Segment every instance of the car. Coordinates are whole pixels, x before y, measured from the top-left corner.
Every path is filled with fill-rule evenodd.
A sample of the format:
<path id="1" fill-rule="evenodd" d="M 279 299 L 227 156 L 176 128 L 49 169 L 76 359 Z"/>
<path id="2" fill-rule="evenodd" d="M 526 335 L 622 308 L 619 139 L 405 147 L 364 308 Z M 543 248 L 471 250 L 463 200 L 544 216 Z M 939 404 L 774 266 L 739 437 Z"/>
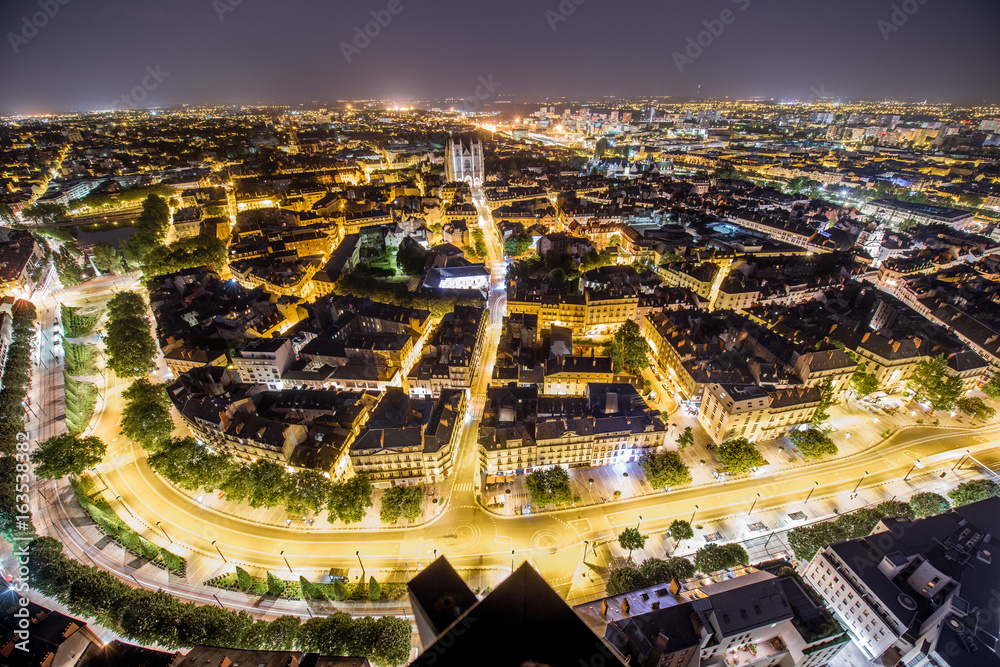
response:
<path id="1" fill-rule="evenodd" d="M 707 449 L 712 450 L 716 449 L 716 445 L 712 443 L 708 443 L 706 446 Z"/>

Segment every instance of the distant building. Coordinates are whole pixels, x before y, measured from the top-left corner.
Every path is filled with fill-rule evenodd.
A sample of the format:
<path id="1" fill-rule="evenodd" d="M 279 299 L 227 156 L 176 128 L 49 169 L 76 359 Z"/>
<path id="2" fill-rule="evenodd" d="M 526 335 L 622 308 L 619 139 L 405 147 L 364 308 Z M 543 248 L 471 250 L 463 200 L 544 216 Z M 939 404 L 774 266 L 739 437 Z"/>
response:
<path id="1" fill-rule="evenodd" d="M 446 149 L 445 160 L 446 179 L 451 182 L 466 182 L 472 187 L 478 188 L 482 186 L 485 180 L 485 172 L 483 158 L 483 149 L 481 141 L 470 141 L 467 148 L 463 140 L 456 141 L 451 139 Z"/>
<path id="2" fill-rule="evenodd" d="M 879 222 L 888 223 L 895 227 L 901 223 L 926 225 L 943 224 L 961 230 L 973 222 L 975 216 L 973 212 L 964 210 L 900 201 L 892 199 L 878 199 L 864 203 L 860 210 L 862 214 L 876 217 Z"/>

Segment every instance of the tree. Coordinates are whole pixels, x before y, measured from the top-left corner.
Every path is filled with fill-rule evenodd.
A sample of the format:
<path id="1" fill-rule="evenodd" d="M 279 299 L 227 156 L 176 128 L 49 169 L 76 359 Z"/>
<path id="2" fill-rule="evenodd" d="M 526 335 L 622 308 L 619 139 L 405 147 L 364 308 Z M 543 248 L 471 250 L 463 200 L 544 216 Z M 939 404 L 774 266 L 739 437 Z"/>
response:
<path id="1" fill-rule="evenodd" d="M 694 576 L 696 572 L 695 565 L 685 558 L 679 557 L 672 557 L 667 561 L 667 565 L 673 573 L 673 579 L 686 579 Z"/>
<path id="2" fill-rule="evenodd" d="M 381 499 L 380 512 L 380 520 L 384 523 L 393 523 L 401 517 L 412 521 L 419 517 L 423 512 L 422 504 L 425 493 L 424 488 L 419 486 L 407 487 L 396 486 L 386 490 Z"/>
<path id="3" fill-rule="evenodd" d="M 879 390 L 879 382 L 877 376 L 867 371 L 863 364 L 859 364 L 850 381 L 853 389 L 862 397 L 868 396 Z"/>
<path id="4" fill-rule="evenodd" d="M 818 459 L 824 456 L 834 456 L 839 452 L 836 445 L 826 432 L 813 428 L 803 430 L 795 430 L 789 437 L 791 444 L 797 448 L 806 459 Z"/>
<path id="5" fill-rule="evenodd" d="M 46 202 L 41 202 L 22 210 L 22 217 L 33 221 L 37 224 L 48 224 L 60 221 L 66 219 L 67 215 L 67 207 L 61 204 Z"/>
<path id="6" fill-rule="evenodd" d="M 108 366 L 119 378 L 141 377 L 152 371 L 155 366 L 153 359 L 157 351 L 157 346 L 151 335 L 149 323 L 145 316 L 145 302 L 136 294 L 129 292 L 122 292 L 115 296 L 108 304 L 109 319 L 107 327 L 107 333 L 104 339 L 108 353 Z"/>
<path id="7" fill-rule="evenodd" d="M 728 467 L 730 474 L 744 474 L 768 463 L 760 453 L 756 446 L 745 438 L 736 438 L 725 442 L 718 447 L 717 454 L 718 460 Z"/>
<path id="8" fill-rule="evenodd" d="M 375 622 L 375 640 L 369 649 L 369 656 L 374 664 L 386 667 L 400 667 L 408 662 L 412 640 L 412 627 L 409 622 L 402 618 L 391 616 L 383 616 Z"/>
<path id="9" fill-rule="evenodd" d="M 922 492 L 911 497 L 909 503 L 914 513 L 915 518 L 921 518 L 944 513 L 950 509 L 951 505 L 947 498 L 938 494 L 929 492 Z"/>
<path id="10" fill-rule="evenodd" d="M 359 474 L 344 482 L 336 484 L 332 487 L 330 495 L 329 510 L 331 518 L 335 516 L 345 523 L 356 523 L 364 519 L 367 508 L 372 506 L 372 487 L 366 475 Z"/>
<path id="11" fill-rule="evenodd" d="M 572 498 L 570 483 L 568 472 L 560 466 L 547 470 L 541 470 L 528 474 L 525 478 L 525 485 L 528 491 L 532 504 L 537 504 L 542 506 L 570 502 Z"/>
<path id="12" fill-rule="evenodd" d="M 679 453 L 671 451 L 665 452 L 652 452 L 643 456 L 640 460 L 639 464 L 651 486 L 655 488 L 663 488 L 681 486 L 691 483 L 692 477 L 688 468 Z"/>
<path id="13" fill-rule="evenodd" d="M 530 234 L 524 233 L 515 234 L 508 238 L 504 244 L 504 252 L 507 257 L 516 257 L 524 254 L 532 247 L 532 238 Z"/>
<path id="14" fill-rule="evenodd" d="M 602 137 L 596 142 L 595 147 L 594 160 L 596 161 L 601 159 L 605 154 L 609 147 L 609 143 L 608 138 Z"/>
<path id="15" fill-rule="evenodd" d="M 739 545 L 734 543 L 722 545 L 711 543 L 698 550 L 695 555 L 694 564 L 698 571 L 706 574 L 731 568 L 741 564 L 746 564 L 750 561 L 747 552 Z"/>
<path id="16" fill-rule="evenodd" d="M 963 483 L 947 493 L 954 505 L 962 505 L 994 497 L 1000 496 L 1000 486 L 991 480 L 981 479 Z"/>
<path id="17" fill-rule="evenodd" d="M 396 256 L 396 262 L 398 267 L 407 275 L 422 275 L 425 267 L 427 253 L 420 245 L 409 243 L 401 247 Z"/>
<path id="18" fill-rule="evenodd" d="M 306 600 L 310 600 L 318 597 L 319 588 L 313 584 L 303 576 L 300 575 L 299 582 L 300 590 L 302 599 Z"/>
<path id="19" fill-rule="evenodd" d="M 1000 400 L 1000 373 L 998 373 L 993 375 L 989 382 L 982 387 L 982 391 L 990 398 L 994 400 Z"/>
<path id="20" fill-rule="evenodd" d="M 272 596 L 279 597 L 284 593 L 285 585 L 281 579 L 271 571 L 266 571 L 266 577 L 268 594 Z"/>
<path id="21" fill-rule="evenodd" d="M 190 238 L 181 240 L 167 246 L 157 246 L 145 254 L 142 259 L 143 272 L 148 277 L 170 274 L 190 268 L 210 265 L 219 270 L 227 264 L 228 254 L 225 243 L 216 236 L 200 235 Z"/>
<path id="22" fill-rule="evenodd" d="M 671 538 L 678 542 L 693 538 L 694 532 L 690 523 L 684 520 L 674 520 L 669 527 L 669 533 Z"/>
<path id="23" fill-rule="evenodd" d="M 122 261 L 120 256 L 116 248 L 110 244 L 106 243 L 98 243 L 94 245 L 91 255 L 94 264 L 101 272 L 113 272 L 121 269 Z"/>
<path id="24" fill-rule="evenodd" d="M 820 401 L 818 405 L 811 421 L 811 425 L 815 427 L 819 426 L 829 420 L 829 408 L 835 403 L 832 385 L 832 380 L 828 379 L 822 385 Z"/>
<path id="25" fill-rule="evenodd" d="M 135 382 L 122 392 L 124 403 L 121 420 L 121 431 L 128 438 L 140 444 L 146 449 L 154 453 L 159 451 L 169 443 L 174 424 L 170 412 L 170 403 L 165 391 L 165 385 L 151 383 L 144 377 Z"/>
<path id="26" fill-rule="evenodd" d="M 961 379 L 948 373 L 948 366 L 946 357 L 942 354 L 920 362 L 915 368 L 911 377 L 907 382 L 908 386 L 915 392 L 914 399 L 920 402 L 927 402 L 933 411 L 951 409 L 962 394 L 962 383 Z"/>
<path id="27" fill-rule="evenodd" d="M 800 561 L 807 562 L 811 560 L 821 548 L 833 543 L 843 541 L 851 537 L 843 527 L 834 522 L 823 522 L 814 525 L 798 527 L 791 530 L 788 535 L 788 541 L 796 558 Z"/>
<path id="28" fill-rule="evenodd" d="M 636 549 L 640 549 L 644 547 L 648 535 L 641 534 L 638 528 L 627 528 L 618 536 L 618 540 L 621 547 L 629 550 L 629 557 L 631 560 L 632 552 Z"/>
<path id="29" fill-rule="evenodd" d="M 248 591 L 253 585 L 253 580 L 249 573 L 244 569 L 238 566 L 237 565 L 236 570 L 237 587 L 243 591 Z"/>
<path id="30" fill-rule="evenodd" d="M 679 449 L 683 450 L 694 444 L 694 439 L 693 430 L 690 426 L 685 428 L 676 441 Z"/>
<path id="31" fill-rule="evenodd" d="M 346 586 L 341 578 L 337 578 L 333 580 L 333 589 L 334 599 L 337 601 L 342 601 L 346 599 L 348 592 Z"/>
<path id="32" fill-rule="evenodd" d="M 986 421 L 993 418 L 996 414 L 996 410 L 988 405 L 979 397 L 961 397 L 956 400 L 955 405 L 961 412 L 968 415 L 974 419 L 978 419 L 982 421 Z"/>
<path id="33" fill-rule="evenodd" d="M 642 574 L 636 569 L 632 567 L 621 567 L 611 572 L 606 587 L 606 592 L 610 595 L 617 595 L 641 588 L 646 587 L 646 581 Z"/>
<path id="34" fill-rule="evenodd" d="M 638 324 L 633 320 L 627 320 L 615 333 L 608 349 L 613 363 L 614 372 L 618 373 L 624 370 L 637 374 L 649 366 L 646 340 L 642 335 Z"/>
<path id="35" fill-rule="evenodd" d="M 41 478 L 56 479 L 69 475 L 80 475 L 84 470 L 100 463 L 106 450 L 106 445 L 101 439 L 95 436 L 83 437 L 66 434 L 54 436 L 39 445 L 38 449 L 31 455 L 31 460 L 35 465 L 35 474 Z"/>
<path id="36" fill-rule="evenodd" d="M 373 576 L 371 576 L 368 582 L 367 591 L 367 596 L 370 601 L 378 601 L 381 597 L 381 586 Z"/>

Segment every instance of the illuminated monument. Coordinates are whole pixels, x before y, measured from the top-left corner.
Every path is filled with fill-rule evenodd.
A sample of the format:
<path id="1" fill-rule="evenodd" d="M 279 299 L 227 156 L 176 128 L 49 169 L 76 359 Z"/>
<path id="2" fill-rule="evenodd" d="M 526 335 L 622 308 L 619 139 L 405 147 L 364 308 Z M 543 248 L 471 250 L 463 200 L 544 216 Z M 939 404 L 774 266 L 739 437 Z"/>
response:
<path id="1" fill-rule="evenodd" d="M 451 139 L 448 145 L 445 158 L 446 175 L 449 182 L 466 182 L 472 187 L 481 187 L 484 180 L 483 151 L 481 141 L 470 140 L 467 148 L 464 141 Z"/>

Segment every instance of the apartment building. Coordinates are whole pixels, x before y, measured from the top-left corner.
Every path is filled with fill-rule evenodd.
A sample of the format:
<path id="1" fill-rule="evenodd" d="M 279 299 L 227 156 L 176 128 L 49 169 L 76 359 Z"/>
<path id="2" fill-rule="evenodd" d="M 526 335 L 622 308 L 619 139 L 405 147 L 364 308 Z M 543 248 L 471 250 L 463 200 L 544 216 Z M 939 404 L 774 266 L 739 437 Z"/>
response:
<path id="1" fill-rule="evenodd" d="M 553 326 L 568 327 L 577 332 L 597 335 L 611 333 L 627 320 L 636 320 L 639 302 L 639 298 L 633 287 L 625 287 L 602 290 L 585 289 L 583 295 L 569 294 L 543 294 L 514 288 L 508 298 L 508 314 L 529 314 L 537 316 L 539 332 L 547 331 Z"/>
<path id="2" fill-rule="evenodd" d="M 717 384 L 707 386 L 697 419 L 703 429 L 716 444 L 734 438 L 744 437 L 751 441 L 768 440 L 784 436 L 793 428 L 810 422 L 820 402 L 822 391 L 819 386 L 807 387 L 802 386 L 779 389 L 765 389 L 757 385 Z"/>
<path id="3" fill-rule="evenodd" d="M 483 308 L 456 306 L 453 311 L 445 316 L 424 349 L 422 358 L 412 368 L 406 381 L 411 397 L 437 397 L 443 389 L 464 389 L 469 387 L 479 364 L 488 319 Z"/>
<path id="4" fill-rule="evenodd" d="M 842 350 L 835 348 L 817 352 L 809 352 L 799 355 L 795 362 L 794 373 L 808 387 L 822 387 L 828 380 L 831 384 L 831 389 L 834 396 L 838 396 L 848 388 L 851 379 L 857 367 L 857 363 L 853 360 Z"/>
<path id="5" fill-rule="evenodd" d="M 588 385 L 594 383 L 606 384 L 612 382 L 614 377 L 611 357 L 588 357 L 562 356 L 551 358 L 545 363 L 542 395 L 583 395 L 586 391 Z"/>
<path id="6" fill-rule="evenodd" d="M 637 667 L 704 667 L 752 665 L 756 667 L 822 667 L 835 658 L 849 643 L 849 637 L 796 576 L 779 576 L 751 567 L 742 567 L 642 589 L 576 606 L 577 613 L 611 645 L 625 663 Z"/>
<path id="7" fill-rule="evenodd" d="M 490 389 L 479 432 L 480 468 L 487 474 L 516 475 L 556 466 L 584 467 L 638 460 L 642 456 L 665 443 L 666 429 L 658 413 L 650 409 L 630 384 L 590 384 L 582 397 L 539 397 L 537 387 L 503 387 Z"/>
<path id="8" fill-rule="evenodd" d="M 896 225 L 902 223 L 928 225 L 943 224 L 961 230 L 974 221 L 975 217 L 974 213 L 970 211 L 909 202 L 904 202 L 892 199 L 878 199 L 864 203 L 860 210 L 863 215 L 874 216 L 878 221 Z"/>
<path id="9" fill-rule="evenodd" d="M 225 367 L 228 362 L 225 352 L 212 351 L 207 349 L 182 347 L 176 347 L 164 354 L 164 361 L 176 377 L 198 367 L 209 366 Z"/>
<path id="10" fill-rule="evenodd" d="M 353 471 L 367 475 L 374 486 L 379 487 L 431 484 L 446 478 L 450 474 L 457 449 L 465 407 L 465 390 L 442 389 L 437 400 L 426 398 L 411 398 L 400 388 L 390 388 L 382 396 L 372 411 L 366 426 L 349 448 Z"/>
<path id="11" fill-rule="evenodd" d="M 992 558 L 991 536 L 1000 534 L 1000 497 L 958 507 L 946 513 L 917 520 L 884 518 L 868 537 L 839 542 L 822 548 L 803 569 L 803 576 L 818 592 L 867 657 L 877 664 L 913 667 L 1000 667 L 996 644 L 1000 635 L 1000 619 L 996 613 L 996 582 L 1000 580 L 1000 559 Z"/>
<path id="12" fill-rule="evenodd" d="M 244 383 L 251 384 L 264 384 L 273 389 L 281 389 L 281 376 L 290 366 L 292 359 L 292 348 L 291 341 L 286 338 L 259 338 L 247 342 L 232 353 L 232 360 L 233 366 Z"/>

